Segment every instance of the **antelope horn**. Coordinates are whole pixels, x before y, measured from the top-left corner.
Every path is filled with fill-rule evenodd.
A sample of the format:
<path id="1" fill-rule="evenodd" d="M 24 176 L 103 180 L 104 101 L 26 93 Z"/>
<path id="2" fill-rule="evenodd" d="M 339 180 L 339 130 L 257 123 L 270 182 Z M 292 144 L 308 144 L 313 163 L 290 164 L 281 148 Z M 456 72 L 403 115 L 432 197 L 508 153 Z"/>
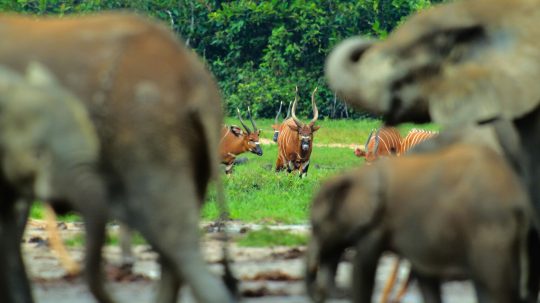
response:
<path id="1" fill-rule="evenodd" d="M 378 149 L 380 141 L 380 136 L 379 136 L 381 128 L 378 128 L 375 135 L 375 142 L 374 146 L 373 153 L 376 159 L 377 157 L 378 159 Z"/>
<path id="2" fill-rule="evenodd" d="M 252 117 L 251 111 L 249 105 L 248 108 L 248 115 L 250 120 L 253 127 L 253 131 L 255 132 L 257 131 L 257 127 L 255 122 L 254 121 Z"/>
<path id="3" fill-rule="evenodd" d="M 319 87 L 316 87 L 313 92 L 312 95 L 312 100 L 313 114 L 313 118 L 310 122 L 309 125 L 311 126 L 317 121 L 318 117 L 318 110 L 315 101 L 315 94 L 318 88 Z"/>
<path id="4" fill-rule="evenodd" d="M 237 107 L 237 116 L 241 124 L 249 135 L 251 132 L 251 131 L 248 127 L 244 122 L 241 117 L 239 109 Z"/>
<path id="5" fill-rule="evenodd" d="M 274 124 L 278 124 L 278 119 L 281 113 L 283 103 L 281 100 L 280 103 L 279 109 L 276 115 L 275 119 Z"/>
<path id="6" fill-rule="evenodd" d="M 368 145 L 369 147 L 369 143 L 372 137 L 373 133 L 376 130 L 372 129 L 369 134 L 366 142 L 364 145 L 364 150 L 365 148 L 366 152 L 369 152 Z"/>
<path id="7" fill-rule="evenodd" d="M 289 104 L 286 117 L 285 118 L 286 121 L 289 117 L 290 119 L 291 114 L 291 110 L 292 104 L 294 102 L 290 101 Z"/>
<path id="8" fill-rule="evenodd" d="M 295 113 L 297 104 L 298 88 L 296 85 L 296 92 L 294 101 L 292 106 L 291 115 L 292 118 L 298 127 L 302 127 L 303 125 L 303 123 L 297 118 Z"/>

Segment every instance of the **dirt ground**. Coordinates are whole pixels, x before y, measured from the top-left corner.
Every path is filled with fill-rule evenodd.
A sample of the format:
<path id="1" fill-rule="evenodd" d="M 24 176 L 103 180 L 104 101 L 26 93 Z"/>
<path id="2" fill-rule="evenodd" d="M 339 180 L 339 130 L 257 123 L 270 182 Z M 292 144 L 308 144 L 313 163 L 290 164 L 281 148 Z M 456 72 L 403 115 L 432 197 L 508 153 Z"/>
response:
<path id="1" fill-rule="evenodd" d="M 289 303 L 296 302 L 309 302 L 304 290 L 302 278 L 305 247 L 284 247 L 250 248 L 241 247 L 231 244 L 231 254 L 234 261 L 233 268 L 235 276 L 241 280 L 240 287 L 243 297 L 242 302 L 277 302 Z M 41 224 L 29 224 L 25 234 L 23 246 L 25 261 L 33 283 L 34 295 L 37 303 L 88 303 L 95 302 L 81 277 L 67 278 L 57 259 L 46 243 L 47 236 Z M 153 302 L 155 295 L 155 283 L 159 276 L 159 268 L 156 262 L 156 255 L 148 246 L 140 245 L 135 247 L 136 262 L 134 268 L 134 274 L 121 276 L 117 267 L 120 262 L 120 252 L 117 246 L 107 246 L 104 251 L 107 262 L 108 281 L 107 285 L 118 302 Z M 471 284 L 466 282 L 445 283 L 443 290 L 445 303 L 472 303 L 476 302 Z M 216 273 L 220 273 L 223 267 L 218 263 L 221 253 L 221 242 L 216 239 L 216 234 L 210 231 L 204 235 L 202 243 L 205 256 L 211 270 Z M 378 302 L 381 287 L 389 274 L 390 268 L 394 261 L 393 256 L 388 255 L 381 259 L 377 276 L 377 286 L 374 302 Z M 338 272 L 338 287 L 348 288 L 351 267 L 349 262 L 341 262 Z M 66 237 L 81 232 L 82 224 L 72 223 L 61 226 L 61 236 Z M 414 283 L 402 302 L 407 303 L 422 302 L 417 289 Z M 228 226 L 232 235 L 248 229 L 256 229 L 260 226 L 234 223 Z M 295 225 L 291 226 L 280 225 L 271 227 L 302 233 L 308 232 L 308 226 Z M 83 258 L 82 248 L 69 248 L 70 255 L 79 261 Z M 187 288 L 181 290 L 181 302 L 194 302 Z M 402 265 L 399 276 L 402 280 L 407 270 Z M 328 302 L 349 302 L 346 298 L 336 299 Z M 117 226 L 111 225 L 108 232 L 117 232 Z M 202 228 L 209 231 L 208 224 L 203 223 Z"/>

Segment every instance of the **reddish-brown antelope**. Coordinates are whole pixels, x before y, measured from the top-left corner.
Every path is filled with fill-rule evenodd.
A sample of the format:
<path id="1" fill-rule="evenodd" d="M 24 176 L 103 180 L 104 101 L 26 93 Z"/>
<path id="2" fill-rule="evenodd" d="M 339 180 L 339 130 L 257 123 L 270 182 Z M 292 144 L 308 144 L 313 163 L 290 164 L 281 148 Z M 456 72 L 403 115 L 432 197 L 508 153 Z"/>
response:
<path id="1" fill-rule="evenodd" d="M 403 155 L 412 148 L 418 144 L 424 141 L 432 138 L 438 134 L 438 132 L 419 129 L 414 128 L 408 132 L 406 136 L 402 139 L 400 148 L 398 151 L 398 155 Z"/>
<path id="2" fill-rule="evenodd" d="M 234 125 L 228 126 L 223 126 L 221 133 L 220 149 L 221 163 L 226 165 L 225 171 L 227 175 L 231 175 L 236 157 L 245 152 L 250 152 L 259 156 L 263 156 L 263 151 L 260 145 L 259 139 L 260 129 L 258 129 L 254 121 L 249 106 L 248 108 L 248 116 L 251 122 L 253 129 L 252 131 L 244 122 L 240 114 L 239 108 L 237 111 L 237 116 L 245 131 L 245 132 L 239 127 Z"/>
<path id="3" fill-rule="evenodd" d="M 313 110 L 313 118 L 308 124 L 304 123 L 297 118 L 295 113 L 297 105 L 298 89 L 296 86 L 296 93 L 291 112 L 291 118 L 284 121 L 280 127 L 278 139 L 278 155 L 276 163 L 276 171 L 280 171 L 286 169 L 288 172 L 299 171 L 300 177 L 305 177 L 308 171 L 313 144 L 313 134 L 321 127 L 314 124 L 318 118 L 318 111 L 315 100 L 316 88 L 313 90 L 311 99 Z"/>
<path id="4" fill-rule="evenodd" d="M 378 158 L 387 156 L 396 155 L 398 154 L 401 148 L 401 144 L 402 138 L 400 133 L 398 129 L 394 127 L 381 127 L 376 130 L 372 130 L 369 135 L 364 146 L 364 151 L 360 148 L 355 148 L 355 155 L 359 157 L 364 157 L 367 164 L 374 161 Z"/>

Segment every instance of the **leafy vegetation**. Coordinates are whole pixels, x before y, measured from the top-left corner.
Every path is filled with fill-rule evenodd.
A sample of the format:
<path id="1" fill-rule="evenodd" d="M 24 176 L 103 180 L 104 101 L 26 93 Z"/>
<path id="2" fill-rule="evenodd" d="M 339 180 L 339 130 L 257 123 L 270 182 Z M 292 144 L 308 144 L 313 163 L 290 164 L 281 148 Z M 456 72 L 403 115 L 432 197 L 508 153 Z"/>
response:
<path id="1" fill-rule="evenodd" d="M 267 0 L 263 1 L 245 0 L 232 1 L 210 0 L 59 0 L 0 0 L 0 12 L 18 12 L 27 14 L 52 15 L 86 14 L 111 10 L 129 10 L 161 20 L 175 32 L 207 62 L 209 67 L 216 77 L 222 90 L 229 114 L 237 107 L 244 108 L 250 104 L 256 117 L 273 117 L 278 101 L 288 101 L 294 99 L 294 87 L 298 84 L 300 100 L 299 113 L 306 115 L 311 111 L 309 103 L 312 90 L 319 85 L 318 102 L 322 116 L 334 118 L 365 116 L 355 112 L 340 102 L 336 102 L 335 97 L 325 85 L 323 74 L 324 60 L 333 46 L 345 38 L 355 35 L 363 35 L 382 39 L 407 16 L 442 0 L 360 0 L 356 1 L 342 0 L 301 0 L 285 1 Z"/>

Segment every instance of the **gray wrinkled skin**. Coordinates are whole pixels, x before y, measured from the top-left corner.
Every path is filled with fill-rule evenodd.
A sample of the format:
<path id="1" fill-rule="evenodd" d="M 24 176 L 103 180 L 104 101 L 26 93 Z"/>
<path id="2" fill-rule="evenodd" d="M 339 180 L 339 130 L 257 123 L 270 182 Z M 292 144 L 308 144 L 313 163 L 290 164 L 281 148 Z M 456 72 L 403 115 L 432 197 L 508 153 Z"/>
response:
<path id="1" fill-rule="evenodd" d="M 0 264 L 0 271 L 12 274 L 6 267 L 13 266 L 17 263 L 3 263 L 20 258 L 20 244 L 22 233 L 12 231 L 13 219 L 19 219 L 18 226 L 22 232 L 26 219 L 26 212 L 30 203 L 37 199 L 49 202 L 55 207 L 59 207 L 64 210 L 74 210 L 80 212 L 84 220 L 87 233 L 87 244 L 85 266 L 93 270 L 86 272 L 90 287 L 102 302 L 111 302 L 103 288 L 101 274 L 101 249 L 104 239 L 107 214 L 105 188 L 98 170 L 99 146 L 97 135 L 85 108 L 79 100 L 59 86 L 54 78 L 43 66 L 30 62 L 27 74 L 24 78 L 10 70 L 0 66 L 0 191 L 2 195 L 1 212 L 2 220 L 0 230 L 2 251 L 5 255 Z M 3 274 L 0 278 L 0 291 L 7 302 L 30 302 L 31 298 L 24 293 L 28 291 L 28 283 L 22 278 L 7 280 Z"/>

